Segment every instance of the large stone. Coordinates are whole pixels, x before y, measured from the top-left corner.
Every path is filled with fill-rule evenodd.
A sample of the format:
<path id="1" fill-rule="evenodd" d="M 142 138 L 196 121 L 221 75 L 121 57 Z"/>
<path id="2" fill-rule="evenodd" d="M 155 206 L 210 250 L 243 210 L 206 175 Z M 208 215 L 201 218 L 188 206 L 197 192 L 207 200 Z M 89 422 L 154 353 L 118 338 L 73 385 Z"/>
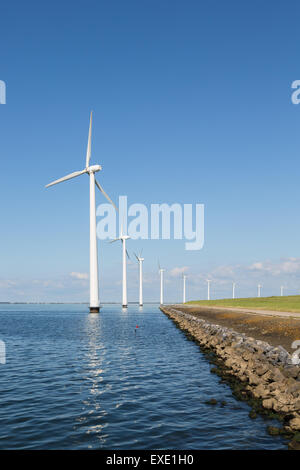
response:
<path id="1" fill-rule="evenodd" d="M 285 386 L 283 382 L 281 381 L 273 381 L 269 386 L 270 391 L 275 393 L 276 394 L 284 392 L 285 388 Z"/>
<path id="2" fill-rule="evenodd" d="M 288 414 L 294 411 L 294 409 L 293 405 L 282 405 L 279 403 L 278 402 L 277 406 L 274 406 L 274 410 L 278 412 L 280 412 L 279 411 L 283 413 Z"/>
<path id="3" fill-rule="evenodd" d="M 299 367 L 297 366 L 288 366 L 290 367 L 286 367 L 284 371 L 284 375 L 287 377 L 291 377 L 295 379 L 299 376 L 300 372 Z"/>
<path id="4" fill-rule="evenodd" d="M 298 416 L 294 418 L 289 421 L 289 427 L 294 431 L 300 430 L 300 416 Z"/>
<path id="5" fill-rule="evenodd" d="M 262 381 L 265 383 L 269 383 L 271 379 L 271 375 L 272 373 L 269 369 L 265 374 L 261 376 Z"/>
<path id="6" fill-rule="evenodd" d="M 300 411 L 300 399 L 298 399 L 293 403 L 294 409 L 295 411 L 299 413 Z"/>
<path id="7" fill-rule="evenodd" d="M 226 359 L 225 363 L 226 367 L 231 368 L 232 368 L 232 367 L 236 362 L 236 360 L 230 357 L 227 359 Z"/>
<path id="8" fill-rule="evenodd" d="M 288 352 L 281 346 L 279 346 L 274 348 L 269 352 L 267 353 L 267 357 L 274 363 L 286 363 L 290 360 L 290 356 Z"/>
<path id="9" fill-rule="evenodd" d="M 291 405 L 294 401 L 292 395 L 291 395 L 284 393 L 278 395 L 277 400 L 281 405 Z"/>
<path id="10" fill-rule="evenodd" d="M 253 395 L 257 398 L 260 398 L 265 399 L 269 397 L 270 397 L 270 393 L 268 389 L 262 384 L 260 384 L 252 390 Z"/>
<path id="11" fill-rule="evenodd" d="M 265 351 L 265 347 L 264 349 L 263 347 L 258 345 L 256 341 L 256 343 L 253 347 L 256 352 L 256 353 L 258 356 L 262 356 Z"/>
<path id="12" fill-rule="evenodd" d="M 282 374 L 278 368 L 275 368 L 272 372 L 270 378 L 272 380 L 275 382 L 283 382 L 284 378 L 285 378 L 283 374 Z"/>
<path id="13" fill-rule="evenodd" d="M 253 352 L 251 351 L 246 351 L 242 354 L 242 358 L 246 361 L 248 361 L 253 358 Z"/>
<path id="14" fill-rule="evenodd" d="M 288 449 L 291 450 L 300 450 L 300 442 L 296 441 L 297 440 L 292 440 L 288 445 Z"/>
<path id="15" fill-rule="evenodd" d="M 269 399 L 264 399 L 262 403 L 263 407 L 267 409 L 273 409 L 275 402 L 274 398 L 267 398 Z"/>
<path id="16" fill-rule="evenodd" d="M 257 367 L 256 367 L 255 371 L 257 375 L 262 376 L 267 372 L 268 372 L 269 369 L 267 365 L 266 364 L 262 364 Z"/>
<path id="17" fill-rule="evenodd" d="M 300 398 L 300 382 L 293 381 L 293 383 L 288 384 L 287 388 L 287 392 L 291 394 L 296 397 L 297 396 L 299 396 Z"/>
<path id="18" fill-rule="evenodd" d="M 260 378 L 256 375 L 255 374 L 250 372 L 248 375 L 250 385 L 259 385 L 261 382 Z"/>

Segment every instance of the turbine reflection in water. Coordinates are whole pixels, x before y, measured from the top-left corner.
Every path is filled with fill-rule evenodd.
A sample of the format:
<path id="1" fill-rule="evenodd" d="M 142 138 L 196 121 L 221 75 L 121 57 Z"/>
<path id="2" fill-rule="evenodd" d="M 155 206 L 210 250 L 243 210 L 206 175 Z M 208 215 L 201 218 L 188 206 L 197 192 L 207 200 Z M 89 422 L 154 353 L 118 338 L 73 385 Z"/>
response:
<path id="1" fill-rule="evenodd" d="M 111 385 L 105 382 L 104 377 L 104 365 L 106 361 L 107 350 L 101 339 L 102 334 L 101 329 L 101 317 L 91 314 L 86 316 L 85 328 L 85 332 L 87 340 L 87 348 L 85 353 L 86 373 L 84 379 L 89 381 L 88 394 L 86 398 L 83 402 L 84 408 L 83 417 L 79 418 L 81 425 L 84 425 L 86 435 L 94 435 L 102 444 L 106 442 L 107 434 L 103 434 L 103 430 L 107 427 L 107 420 L 104 421 L 107 412 L 103 407 L 101 401 L 101 396 L 111 389 Z"/>

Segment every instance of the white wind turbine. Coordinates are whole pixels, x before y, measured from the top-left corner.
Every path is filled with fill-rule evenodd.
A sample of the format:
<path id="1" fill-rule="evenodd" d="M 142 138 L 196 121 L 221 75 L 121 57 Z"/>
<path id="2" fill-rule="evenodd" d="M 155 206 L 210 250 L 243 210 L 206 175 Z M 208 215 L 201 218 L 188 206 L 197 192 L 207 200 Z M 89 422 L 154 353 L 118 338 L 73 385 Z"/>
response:
<path id="1" fill-rule="evenodd" d="M 141 255 L 142 255 L 142 250 L 139 255 L 134 254 L 139 264 L 139 306 L 143 306 L 143 268 L 142 264 L 144 260 Z"/>
<path id="2" fill-rule="evenodd" d="M 183 275 L 183 303 L 187 302 L 186 301 L 186 280 L 187 276 L 185 275 Z"/>
<path id="3" fill-rule="evenodd" d="M 110 243 L 112 243 L 119 240 L 122 242 L 122 306 L 123 308 L 127 308 L 127 256 L 129 259 L 129 255 L 128 252 L 126 248 L 126 240 L 130 239 L 130 236 L 126 235 L 123 234 L 123 228 L 121 224 L 121 233 L 119 237 L 111 241 Z"/>
<path id="4" fill-rule="evenodd" d="M 232 298 L 235 299 L 235 290 L 236 284 L 234 281 L 232 284 Z"/>
<path id="5" fill-rule="evenodd" d="M 205 281 L 207 281 L 207 285 L 208 289 L 207 294 L 207 300 L 210 300 L 210 284 L 212 281 L 208 279 Z"/>
<path id="6" fill-rule="evenodd" d="M 161 268 L 160 263 L 159 265 L 159 261 L 158 263 L 160 278 L 160 304 L 163 305 L 163 296 L 164 292 L 163 287 L 163 274 L 165 270 L 166 269 Z"/>
<path id="7" fill-rule="evenodd" d="M 100 165 L 94 165 L 90 166 L 91 150 L 92 120 L 92 113 L 91 111 L 86 158 L 86 165 L 83 170 L 74 172 L 52 182 L 46 186 L 46 188 L 84 174 L 88 174 L 90 178 L 90 313 L 98 313 L 100 307 L 99 296 L 98 273 L 97 243 L 96 232 L 96 215 L 95 192 L 95 184 L 109 202 L 117 209 L 115 205 L 95 178 L 95 173 L 103 169 Z"/>
<path id="8" fill-rule="evenodd" d="M 284 286 L 281 286 L 280 288 L 281 294 L 279 295 L 283 296 L 283 294 Z"/>
<path id="9" fill-rule="evenodd" d="M 257 288 L 258 286 L 258 295 L 256 296 L 261 297 L 261 291 L 262 285 L 258 284 Z"/>

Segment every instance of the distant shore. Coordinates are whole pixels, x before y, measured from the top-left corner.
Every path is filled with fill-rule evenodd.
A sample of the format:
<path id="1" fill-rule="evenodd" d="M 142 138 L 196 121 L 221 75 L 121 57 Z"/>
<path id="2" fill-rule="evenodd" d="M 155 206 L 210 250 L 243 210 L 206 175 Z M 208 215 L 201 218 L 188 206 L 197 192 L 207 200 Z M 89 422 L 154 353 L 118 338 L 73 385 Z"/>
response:
<path id="1" fill-rule="evenodd" d="M 4 301 L 0 301 L 0 305 L 89 305 L 89 302 L 37 302 L 30 301 L 26 302 L 22 302 Z M 108 302 L 101 302 L 101 305 L 120 305 L 120 302 L 110 301 L 106 301 Z M 152 302 L 144 302 L 144 305 L 148 305 L 147 304 L 151 305 L 155 304 L 159 305 L 159 302 L 154 301 Z M 139 302 L 128 302 L 128 305 L 139 305 Z"/>

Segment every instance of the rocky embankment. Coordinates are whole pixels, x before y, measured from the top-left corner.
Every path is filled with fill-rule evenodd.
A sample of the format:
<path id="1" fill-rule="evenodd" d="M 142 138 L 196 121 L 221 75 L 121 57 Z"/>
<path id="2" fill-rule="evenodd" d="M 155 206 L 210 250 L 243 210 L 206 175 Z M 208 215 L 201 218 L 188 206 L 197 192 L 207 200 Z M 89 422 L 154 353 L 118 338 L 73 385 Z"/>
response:
<path id="1" fill-rule="evenodd" d="M 270 432 L 276 434 L 283 434 L 292 439 L 289 447 L 293 449 L 300 448 L 300 366 L 293 364 L 292 357 L 282 346 L 273 346 L 263 341 L 250 337 L 226 327 L 210 323 L 191 314 L 185 313 L 171 307 L 164 306 L 160 309 L 181 328 L 200 344 L 202 350 L 215 353 L 213 363 L 217 366 L 211 370 L 218 374 L 224 380 L 228 379 L 237 398 L 248 400 L 253 408 L 250 417 L 254 417 L 257 411 L 279 419 L 283 424 L 281 429 L 271 426 Z"/>

